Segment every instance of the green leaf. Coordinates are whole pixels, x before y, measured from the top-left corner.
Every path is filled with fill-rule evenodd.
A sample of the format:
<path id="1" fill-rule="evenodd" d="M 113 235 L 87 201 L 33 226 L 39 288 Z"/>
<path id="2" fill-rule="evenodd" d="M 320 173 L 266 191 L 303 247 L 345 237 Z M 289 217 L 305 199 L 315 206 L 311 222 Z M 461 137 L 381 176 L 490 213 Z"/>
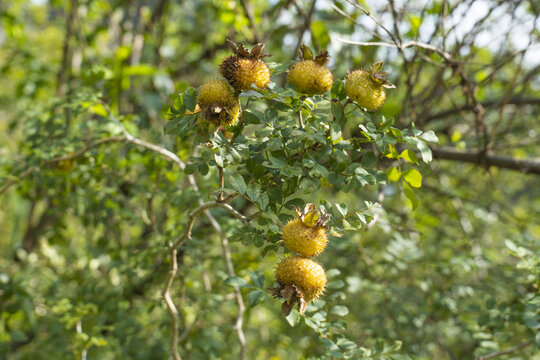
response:
<path id="1" fill-rule="evenodd" d="M 249 109 L 245 109 L 247 110 L 244 110 L 242 115 L 246 120 L 248 123 L 257 124 L 262 124 L 266 123 L 265 116 L 262 112 L 255 110 Z"/>
<path id="2" fill-rule="evenodd" d="M 419 16 L 413 14 L 409 14 L 408 19 L 409 17 L 409 21 L 411 28 L 412 33 L 413 31 L 413 36 L 416 37 L 418 33 L 418 30 L 422 23 L 422 18 Z"/>
<path id="3" fill-rule="evenodd" d="M 271 155 L 269 155 L 269 159 L 271 163 L 265 162 L 266 163 L 262 164 L 270 168 L 281 169 L 288 165 L 287 164 L 286 162 Z"/>
<path id="4" fill-rule="evenodd" d="M 324 347 L 329 349 L 332 350 L 338 350 L 339 348 L 336 343 L 331 340 L 330 339 L 325 337 L 321 339 L 321 342 Z"/>
<path id="5" fill-rule="evenodd" d="M 252 271 L 251 273 L 250 271 L 250 276 L 254 284 L 259 288 L 263 289 L 265 285 L 265 275 L 261 272 Z"/>
<path id="6" fill-rule="evenodd" d="M 186 108 L 190 111 L 194 111 L 196 106 L 196 100 L 197 94 L 195 90 L 196 89 L 190 88 L 183 93 L 183 101 Z"/>
<path id="7" fill-rule="evenodd" d="M 246 194 L 249 198 L 255 202 L 257 202 L 258 199 L 261 193 L 261 188 L 259 184 L 257 183 L 252 183 L 247 187 Z"/>
<path id="8" fill-rule="evenodd" d="M 312 33 L 316 41 L 321 49 L 326 49 L 328 45 L 330 42 L 330 37 L 326 28 L 326 26 L 323 21 L 315 21 L 311 23 L 311 27 Z"/>
<path id="9" fill-rule="evenodd" d="M 438 143 L 439 141 L 438 137 L 435 134 L 432 130 L 430 130 L 420 135 L 420 138 L 428 142 Z"/>
<path id="10" fill-rule="evenodd" d="M 387 131 L 394 122 L 394 118 L 390 118 L 386 119 L 383 115 L 382 119 L 382 123 L 380 127 L 379 128 L 379 132 L 381 132 L 382 133 Z"/>
<path id="11" fill-rule="evenodd" d="M 432 154 L 431 150 L 428 145 L 421 141 L 419 141 L 416 143 L 417 147 L 421 153 L 422 160 L 426 163 L 428 163 L 432 161 Z"/>
<path id="12" fill-rule="evenodd" d="M 403 179 L 409 183 L 412 187 L 419 188 L 422 186 L 422 177 L 419 171 L 415 169 L 409 169 L 405 171 L 404 171 L 402 175 L 403 175 Z"/>
<path id="13" fill-rule="evenodd" d="M 337 204 L 336 202 L 335 206 L 336 208 L 342 216 L 343 217 L 345 217 L 347 213 L 347 204 L 345 203 L 341 204 Z"/>
<path id="14" fill-rule="evenodd" d="M 342 136 L 341 127 L 337 122 L 332 123 L 332 124 L 330 128 L 330 138 L 334 143 L 339 141 L 340 140 Z"/>
<path id="15" fill-rule="evenodd" d="M 374 167 L 377 162 L 377 157 L 374 153 L 373 151 L 368 151 L 364 153 L 362 157 L 361 162 L 364 167 Z"/>
<path id="16" fill-rule="evenodd" d="M 411 187 L 405 182 L 403 182 L 404 192 L 404 193 L 406 197 L 409 201 L 413 210 L 417 208 L 418 204 L 418 201 Z"/>
<path id="17" fill-rule="evenodd" d="M 331 314 L 339 316 L 345 316 L 349 313 L 349 309 L 347 307 L 343 306 L 334 306 L 330 311 Z"/>
<path id="18" fill-rule="evenodd" d="M 217 165 L 223 168 L 224 166 L 224 164 L 222 156 L 218 154 L 215 154 L 214 157 L 214 159 Z"/>
<path id="19" fill-rule="evenodd" d="M 333 281 L 329 282 L 328 286 L 328 289 L 338 289 L 346 285 L 345 284 L 342 280 L 336 280 L 338 281 Z"/>
<path id="20" fill-rule="evenodd" d="M 291 312 L 286 318 L 287 321 L 291 327 L 293 327 L 297 325 L 300 321 L 301 318 L 299 314 L 295 311 L 291 311 Z"/>
<path id="21" fill-rule="evenodd" d="M 237 228 L 229 238 L 230 242 L 240 242 L 245 245 L 254 245 L 259 248 L 265 244 L 265 240 L 262 230 L 255 229 L 254 227 L 248 225 Z"/>
<path id="22" fill-rule="evenodd" d="M 246 191 L 246 185 L 244 180 L 242 176 L 238 175 L 234 176 L 230 175 L 227 178 L 230 185 L 233 189 L 237 191 L 241 194 L 244 194 Z"/>
<path id="23" fill-rule="evenodd" d="M 344 118 L 344 108 L 341 102 L 337 101 L 332 101 L 331 104 L 331 110 L 337 122 L 340 123 Z"/>
<path id="24" fill-rule="evenodd" d="M 267 194 L 262 192 L 257 200 L 257 203 L 263 211 L 266 209 L 269 203 L 269 198 Z"/>
<path id="25" fill-rule="evenodd" d="M 388 169 L 387 169 L 386 173 L 389 181 L 396 182 L 400 179 L 401 175 L 397 167 L 392 167 Z"/>
<path id="26" fill-rule="evenodd" d="M 229 277 L 223 281 L 227 285 L 234 287 L 242 288 L 253 287 L 253 286 L 243 279 L 237 276 L 231 276 L 233 277 Z"/>
<path id="27" fill-rule="evenodd" d="M 248 296 L 248 299 L 250 307 L 253 307 L 260 303 L 264 300 L 265 296 L 264 292 L 262 290 L 258 290 L 258 289 L 250 292 Z"/>
<path id="28" fill-rule="evenodd" d="M 343 81 L 338 79 L 334 81 L 333 85 L 330 91 L 331 98 L 334 99 L 338 98 L 336 99 L 342 100 L 344 99 L 346 95 L 344 89 L 344 85 Z"/>
<path id="29" fill-rule="evenodd" d="M 403 151 L 399 156 L 405 160 L 411 163 L 415 163 L 414 164 L 418 163 L 418 159 L 415 153 L 409 149 L 407 149 Z"/>
<path id="30" fill-rule="evenodd" d="M 302 165 L 308 168 L 313 168 L 316 164 L 316 163 L 313 159 L 305 158 L 302 161 Z"/>

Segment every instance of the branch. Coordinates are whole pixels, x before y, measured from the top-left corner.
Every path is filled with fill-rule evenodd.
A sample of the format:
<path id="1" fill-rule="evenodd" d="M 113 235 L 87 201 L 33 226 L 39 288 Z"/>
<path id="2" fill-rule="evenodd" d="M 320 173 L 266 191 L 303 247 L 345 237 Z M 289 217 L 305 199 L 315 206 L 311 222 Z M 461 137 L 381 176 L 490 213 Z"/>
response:
<path id="1" fill-rule="evenodd" d="M 101 139 L 95 142 L 90 144 L 79 150 L 70 154 L 61 156 L 55 157 L 51 159 L 45 160 L 45 163 L 51 163 L 78 158 L 88 151 L 105 143 L 112 142 L 121 142 L 127 140 L 123 137 L 108 137 L 110 138 Z M 39 167 L 33 167 L 29 168 L 16 178 L 8 181 L 5 184 L 0 190 L 0 196 L 4 193 L 13 185 L 24 179 L 29 176 L 35 171 L 39 169 Z"/>
<path id="2" fill-rule="evenodd" d="M 236 329 L 241 348 L 239 360 L 244 360 L 246 357 L 246 339 L 243 330 L 243 315 L 246 310 L 240 288 L 236 286 L 233 287 L 238 308 L 238 312 L 234 328 Z M 228 240 L 221 228 L 221 227 L 210 211 L 206 211 L 205 214 L 210 221 L 212 225 L 219 234 L 220 235 L 222 250 L 227 269 L 228 275 L 232 277 L 236 276 L 228 244 Z M 223 204 L 229 206 L 233 211 L 244 217 L 228 204 Z"/>
<path id="3" fill-rule="evenodd" d="M 69 154 L 55 157 L 44 161 L 46 163 L 54 163 L 67 160 L 70 160 L 82 157 L 88 151 L 103 144 L 113 142 L 125 142 L 135 144 L 158 153 L 171 161 L 175 162 L 182 170 L 185 169 L 185 165 L 177 155 L 162 147 L 136 138 L 135 138 L 128 133 L 129 137 L 117 136 L 110 137 L 98 140 L 88 145 L 81 149 Z M 8 181 L 6 183 L 0 190 L 0 196 L 4 193 L 12 186 L 30 175 L 40 168 L 29 168 L 16 178 Z"/>
<path id="4" fill-rule="evenodd" d="M 513 97 L 504 103 L 504 99 L 498 99 L 488 100 L 480 102 L 481 105 L 486 108 L 487 107 L 497 106 L 505 104 L 518 105 L 540 105 L 540 98 L 532 98 Z M 462 111 L 468 111 L 473 109 L 473 105 L 469 104 L 458 108 L 454 108 L 436 113 L 425 117 L 424 122 L 428 122 L 435 119 L 444 118 Z"/>
<path id="5" fill-rule="evenodd" d="M 363 46 L 376 46 L 389 47 L 394 48 L 403 49 L 411 47 L 416 47 L 432 51 L 442 56 L 447 62 L 452 63 L 458 63 L 450 54 L 437 47 L 433 45 L 417 41 L 410 41 L 404 44 L 399 46 L 395 44 L 386 42 L 360 42 L 352 41 L 340 38 L 336 38 L 338 41 L 349 44 Z"/>
<path id="6" fill-rule="evenodd" d="M 525 173 L 534 174 L 540 174 L 540 158 L 536 158 L 520 159 L 507 156 L 493 154 L 482 152 L 484 151 L 471 152 L 450 147 L 432 147 L 433 157 L 439 159 L 451 160 L 474 163 L 478 165 L 493 166 L 506 169 L 517 170 Z"/>
<path id="7" fill-rule="evenodd" d="M 178 334 L 178 311 L 171 297 L 170 291 L 175 277 L 178 271 L 177 256 L 177 250 L 186 238 L 190 238 L 192 229 L 195 221 L 199 215 L 210 208 L 219 206 L 219 202 L 211 202 L 209 203 L 204 203 L 201 205 L 191 213 L 183 232 L 177 240 L 173 243 L 168 244 L 170 264 L 169 271 L 162 294 L 164 300 L 167 306 L 171 319 L 170 353 L 174 360 L 181 360 L 178 350 L 179 335 Z"/>
<path id="8" fill-rule="evenodd" d="M 315 10 L 316 0 L 313 0 L 311 4 L 310 8 L 307 14 L 305 15 L 304 22 L 299 32 L 298 39 L 293 55 L 293 59 L 294 59 L 298 56 L 298 52 L 302 43 L 303 38 L 305 33 L 310 29 L 312 17 Z M 297 1 L 293 1 L 296 6 L 300 9 L 301 9 L 296 2 Z"/>
<path id="9" fill-rule="evenodd" d="M 66 15 L 66 30 L 62 50 L 62 57 L 60 67 L 58 71 L 57 78 L 57 82 L 56 95 L 59 96 L 63 95 L 65 92 L 65 85 L 68 80 L 69 76 L 69 72 L 68 65 L 71 54 L 70 42 L 73 34 L 73 25 L 77 10 L 78 4 L 78 0 L 71 0 L 69 8 Z"/>
<path id="10" fill-rule="evenodd" d="M 354 6 L 359 9 L 366 15 L 369 17 L 381 28 L 389 35 L 395 45 L 395 47 L 399 49 L 400 50 L 404 48 L 401 44 L 391 31 L 384 26 L 380 20 L 379 20 L 374 16 L 367 10 L 356 2 L 354 2 L 350 0 L 345 0 Z"/>
<path id="11" fill-rule="evenodd" d="M 241 5 L 245 15 L 247 18 L 249 22 L 250 28 L 251 28 L 254 42 L 257 43 L 261 42 L 261 40 L 258 34 L 256 27 L 256 25 L 253 14 L 252 7 L 247 4 L 245 0 L 240 0 Z"/>
<path id="12" fill-rule="evenodd" d="M 487 360 L 495 358 L 504 355 L 520 350 L 532 344 L 534 340 L 530 340 L 528 341 L 527 341 L 499 352 L 495 352 L 484 356 L 477 357 L 476 360 Z"/>

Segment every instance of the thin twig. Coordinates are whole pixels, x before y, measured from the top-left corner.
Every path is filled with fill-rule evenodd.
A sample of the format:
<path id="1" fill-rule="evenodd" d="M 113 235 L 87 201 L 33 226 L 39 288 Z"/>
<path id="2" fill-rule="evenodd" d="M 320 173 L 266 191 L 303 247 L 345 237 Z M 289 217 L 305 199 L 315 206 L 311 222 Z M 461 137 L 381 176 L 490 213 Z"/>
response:
<path id="1" fill-rule="evenodd" d="M 340 38 L 336 38 L 338 41 L 354 45 L 365 46 L 379 46 L 386 47 L 397 48 L 401 47 L 403 49 L 411 47 L 417 47 L 432 51 L 442 56 L 447 62 L 452 63 L 458 63 L 449 53 L 433 45 L 425 43 L 418 41 L 409 41 L 398 47 L 396 44 L 385 42 L 360 42 L 352 41 Z"/>
<path id="2" fill-rule="evenodd" d="M 210 202 L 208 203 L 203 203 L 189 215 L 188 221 L 181 235 L 173 242 L 169 242 L 168 246 L 170 263 L 169 271 L 162 294 L 164 300 L 167 306 L 171 319 L 170 353 L 174 360 L 181 360 L 178 350 L 179 335 L 178 334 L 178 311 L 171 297 L 170 291 L 176 275 L 178 271 L 177 256 L 177 249 L 186 239 L 191 237 L 191 232 L 195 221 L 199 215 L 210 208 L 220 206 L 220 202 Z"/>
<path id="3" fill-rule="evenodd" d="M 234 285 L 233 289 L 238 307 L 238 312 L 234 327 L 237 332 L 237 334 L 241 347 L 239 359 L 244 360 L 246 356 L 246 339 L 243 330 L 243 315 L 246 309 L 241 292 L 240 288 Z M 232 261 L 231 255 L 228 244 L 228 240 L 221 228 L 220 225 L 211 213 L 208 211 L 205 213 L 210 222 L 215 229 L 219 233 L 220 237 L 223 255 L 226 264 L 228 275 L 232 277 L 236 275 Z M 230 206 L 228 204 L 224 204 Z"/>
<path id="4" fill-rule="evenodd" d="M 82 319 L 78 319 L 76 323 L 76 330 L 77 334 L 83 334 L 82 325 Z M 88 351 L 87 347 L 83 345 L 83 348 L 81 352 L 81 360 L 86 360 L 87 358 L 87 351 Z"/>
<path id="5" fill-rule="evenodd" d="M 388 34 L 397 48 L 402 49 L 401 43 L 398 40 L 391 31 L 384 26 L 380 20 L 379 20 L 367 10 L 363 7 L 357 3 L 350 0 L 346 0 L 348 2 L 354 6 L 359 9 L 366 15 L 371 18 L 374 22 Z"/>
<path id="6" fill-rule="evenodd" d="M 527 341 L 502 351 L 496 352 L 483 356 L 477 357 L 476 360 L 487 360 L 495 358 L 504 355 L 520 350 L 532 344 L 534 340 L 530 340 L 528 341 Z"/>
<path id="7" fill-rule="evenodd" d="M 261 42 L 261 40 L 259 36 L 257 31 L 253 13 L 253 8 L 244 0 L 240 0 L 241 5 L 245 15 L 247 17 L 253 35 L 253 39 L 255 43 L 257 43 Z"/>
<path id="8" fill-rule="evenodd" d="M 297 57 L 298 52 L 303 41 L 303 38 L 306 31 L 310 28 L 311 24 L 311 20 L 315 10 L 316 0 L 313 0 L 311 4 L 310 8 L 308 12 L 305 16 L 304 18 L 304 22 L 299 32 L 298 39 L 293 55 L 293 59 Z M 294 3 L 297 5 L 295 0 Z"/>

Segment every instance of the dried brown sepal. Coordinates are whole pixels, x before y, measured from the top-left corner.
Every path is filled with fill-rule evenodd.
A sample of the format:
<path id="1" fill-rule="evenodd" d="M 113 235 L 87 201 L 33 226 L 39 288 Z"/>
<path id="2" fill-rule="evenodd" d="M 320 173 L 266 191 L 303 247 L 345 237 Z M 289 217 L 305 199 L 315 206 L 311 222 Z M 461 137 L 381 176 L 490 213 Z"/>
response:
<path id="1" fill-rule="evenodd" d="M 295 212 L 305 225 L 312 227 L 326 227 L 327 224 L 330 218 L 330 214 L 327 213 L 325 209 L 321 207 L 319 211 L 313 203 L 307 203 L 303 210 L 298 207 L 294 207 Z"/>
<path id="2" fill-rule="evenodd" d="M 270 54 L 262 54 L 265 46 L 263 43 L 259 43 L 255 44 L 251 50 L 252 51 L 248 51 L 242 43 L 238 44 L 229 39 L 225 39 L 229 48 L 236 56 L 240 58 L 259 59 L 266 57 L 271 56 Z"/>
<path id="3" fill-rule="evenodd" d="M 319 65 L 324 66 L 328 63 L 330 56 L 328 51 L 325 51 L 316 56 L 314 61 Z"/>
<path id="4" fill-rule="evenodd" d="M 290 313 L 294 307 L 294 303 L 293 302 L 285 301 L 282 304 L 281 310 L 285 317 L 287 317 Z"/>
<path id="5" fill-rule="evenodd" d="M 263 55 L 263 51 L 265 46 L 263 43 L 256 43 L 258 44 L 254 45 L 250 53 L 250 57 L 258 59 L 259 58 Z"/>
<path id="6" fill-rule="evenodd" d="M 371 68 L 371 74 L 373 81 L 377 83 L 386 88 L 396 88 L 396 86 L 386 80 L 387 72 L 383 71 L 381 71 L 382 66 L 384 65 L 384 61 L 380 60 L 372 65 Z"/>
<path id="7" fill-rule="evenodd" d="M 280 292 L 280 296 L 286 300 L 286 301 L 290 301 L 295 294 L 296 294 L 297 288 L 296 286 L 292 285 L 286 285 Z"/>
<path id="8" fill-rule="evenodd" d="M 236 43 L 227 38 L 226 41 L 226 43 L 229 48 L 233 53 L 237 53 L 238 48 L 236 44 Z"/>
<path id="9" fill-rule="evenodd" d="M 289 315 L 296 304 L 297 310 L 301 315 L 304 315 L 307 303 L 304 299 L 304 294 L 299 288 L 294 285 L 285 285 L 285 286 L 278 284 L 278 286 L 274 288 L 268 288 L 267 290 L 271 293 L 274 298 L 279 299 L 284 299 L 281 309 L 285 317 Z"/>

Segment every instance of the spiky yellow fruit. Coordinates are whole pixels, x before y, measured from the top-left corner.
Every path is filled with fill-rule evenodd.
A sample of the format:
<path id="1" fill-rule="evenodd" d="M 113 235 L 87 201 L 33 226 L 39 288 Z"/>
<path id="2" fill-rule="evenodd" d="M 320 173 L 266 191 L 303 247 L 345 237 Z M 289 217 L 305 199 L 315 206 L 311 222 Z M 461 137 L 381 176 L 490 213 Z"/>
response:
<path id="1" fill-rule="evenodd" d="M 264 88 L 269 83 L 270 77 L 270 73 L 268 68 L 265 63 L 259 60 L 240 58 L 236 56 L 231 56 L 225 59 L 224 59 L 220 66 L 220 72 L 235 89 L 243 91 L 250 89 L 252 84 L 259 88 Z"/>
<path id="2" fill-rule="evenodd" d="M 304 256 L 309 257 L 318 255 L 323 252 L 328 242 L 328 238 L 326 232 L 325 226 L 309 226 L 304 223 L 301 218 L 297 218 L 288 222 L 283 229 L 283 237 L 285 246 L 290 250 L 298 253 Z"/>
<path id="3" fill-rule="evenodd" d="M 263 55 L 264 44 L 256 44 L 249 53 L 242 44 L 237 45 L 231 41 L 227 42 L 235 54 L 224 59 L 220 65 L 220 73 L 229 83 L 232 87 L 238 91 L 250 90 L 252 83 L 258 88 L 263 88 L 270 82 L 270 72 L 267 65 L 259 59 L 268 55 Z"/>
<path id="4" fill-rule="evenodd" d="M 326 274 L 322 266 L 316 262 L 310 259 L 298 256 L 293 256 L 283 259 L 277 266 L 275 274 L 277 283 L 282 287 L 289 285 L 297 287 L 297 289 L 301 291 L 300 297 L 307 303 L 318 298 L 318 297 L 324 293 L 327 282 Z"/>
<path id="5" fill-rule="evenodd" d="M 379 109 L 383 104 L 386 98 L 385 88 L 394 88 L 395 86 L 385 80 L 386 73 L 378 70 L 383 66 L 383 62 L 381 61 L 372 66 L 370 70 L 357 70 L 350 73 L 346 76 L 345 91 L 348 97 L 362 107 L 369 111 L 374 111 Z"/>
<path id="6" fill-rule="evenodd" d="M 310 49 L 302 45 L 302 61 L 295 63 L 290 67 L 288 75 L 288 81 L 297 92 L 311 96 L 317 94 L 321 95 L 332 88 L 333 81 L 333 76 L 330 70 L 326 67 L 329 57 L 328 52 L 323 52 L 313 59 L 313 55 Z"/>
<path id="7" fill-rule="evenodd" d="M 329 215 L 324 210 L 318 211 L 314 204 L 307 204 L 303 211 L 298 208 L 294 208 L 298 217 L 288 222 L 283 229 L 283 233 L 284 245 L 290 250 L 298 253 L 306 257 L 316 256 L 323 252 L 328 242 L 328 238 L 326 232 L 326 224 L 329 219 Z"/>
<path id="8" fill-rule="evenodd" d="M 202 85 L 199 91 L 196 102 L 200 109 L 200 112 L 203 120 L 216 126 L 226 126 L 235 125 L 238 121 L 240 115 L 241 109 L 239 100 L 231 87 L 225 80 L 215 79 L 209 81 Z"/>

